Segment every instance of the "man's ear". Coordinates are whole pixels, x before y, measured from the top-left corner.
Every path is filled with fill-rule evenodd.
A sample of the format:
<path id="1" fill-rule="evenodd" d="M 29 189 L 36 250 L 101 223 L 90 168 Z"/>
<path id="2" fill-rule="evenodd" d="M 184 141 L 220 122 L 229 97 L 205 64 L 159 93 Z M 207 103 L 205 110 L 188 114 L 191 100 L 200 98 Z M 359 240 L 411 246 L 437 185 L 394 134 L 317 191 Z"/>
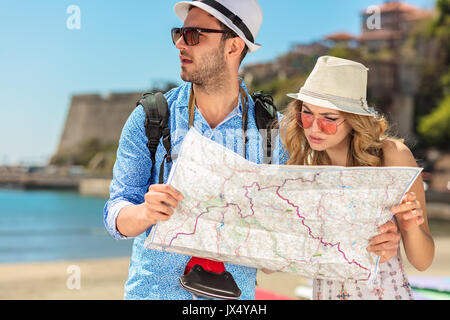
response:
<path id="1" fill-rule="evenodd" d="M 228 56 L 238 58 L 240 62 L 240 58 L 241 54 L 245 47 L 245 42 L 239 37 L 229 38 L 228 41 L 227 52 L 226 52 Z"/>

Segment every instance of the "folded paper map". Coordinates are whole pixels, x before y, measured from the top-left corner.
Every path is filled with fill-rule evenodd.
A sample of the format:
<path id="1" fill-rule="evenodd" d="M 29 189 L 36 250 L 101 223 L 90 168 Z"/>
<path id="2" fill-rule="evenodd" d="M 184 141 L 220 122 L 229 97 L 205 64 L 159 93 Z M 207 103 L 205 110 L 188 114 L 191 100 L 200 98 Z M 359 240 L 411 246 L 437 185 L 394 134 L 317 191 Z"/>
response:
<path id="1" fill-rule="evenodd" d="M 185 195 L 169 221 L 159 223 L 153 227 L 144 245 L 153 249 L 212 259 L 247 266 L 297 274 L 308 277 L 341 280 L 368 280 L 375 277 L 378 259 L 376 255 L 366 251 L 370 239 L 379 233 L 377 228 L 393 218 L 389 209 L 398 203 L 423 169 L 410 167 L 353 167 L 261 165 L 252 163 L 221 145 L 202 136 L 192 128 L 186 135 L 178 157 L 171 170 L 168 183 Z"/>

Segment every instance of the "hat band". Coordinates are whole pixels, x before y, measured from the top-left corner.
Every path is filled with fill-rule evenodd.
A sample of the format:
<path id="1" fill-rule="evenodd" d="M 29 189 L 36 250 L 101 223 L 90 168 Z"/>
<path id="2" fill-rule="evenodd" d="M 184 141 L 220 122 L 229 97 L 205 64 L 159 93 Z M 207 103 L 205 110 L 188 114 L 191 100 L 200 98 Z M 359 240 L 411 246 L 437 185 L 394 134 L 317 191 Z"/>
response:
<path id="1" fill-rule="evenodd" d="M 192 0 L 194 1 L 204 3 L 209 6 L 215 9 L 221 13 L 231 21 L 238 28 L 243 32 L 245 36 L 250 42 L 254 43 L 254 38 L 252 34 L 241 18 L 236 15 L 224 6 L 218 2 L 214 0 Z"/>
<path id="2" fill-rule="evenodd" d="M 325 100 L 329 100 L 339 102 L 348 103 L 356 105 L 360 105 L 366 112 L 372 113 L 368 106 L 366 99 L 362 98 L 360 100 L 356 99 L 349 98 L 337 96 L 329 94 L 321 94 L 313 92 L 303 88 L 301 88 L 300 93 L 303 94 L 316 98 Z"/>

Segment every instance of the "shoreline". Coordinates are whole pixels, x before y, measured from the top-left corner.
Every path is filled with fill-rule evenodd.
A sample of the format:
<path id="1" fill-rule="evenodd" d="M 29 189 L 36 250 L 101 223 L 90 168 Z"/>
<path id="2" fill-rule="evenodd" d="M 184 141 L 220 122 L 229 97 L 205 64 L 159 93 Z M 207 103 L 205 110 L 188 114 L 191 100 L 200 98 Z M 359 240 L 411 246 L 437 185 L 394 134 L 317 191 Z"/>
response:
<path id="1" fill-rule="evenodd" d="M 39 299 L 76 300 L 82 299 L 87 300 L 99 299 L 104 300 L 123 300 L 123 287 L 128 275 L 130 257 L 118 257 L 114 258 L 88 259 L 21 263 L 0 263 L 0 300 L 35 300 Z M 440 236 L 435 238 L 436 251 L 433 263 L 429 269 L 423 272 L 417 271 L 410 265 L 405 257 L 403 247 L 401 251 L 406 272 L 409 277 L 443 277 L 450 278 L 450 237 Z M 266 274 L 258 272 L 257 277 L 258 287 L 296 300 L 295 289 L 299 285 L 308 286 L 311 280 L 300 276 L 283 273 Z M 79 290 L 74 281 L 74 276 L 79 273 Z"/>
<path id="2" fill-rule="evenodd" d="M 113 300 L 123 299 L 123 286 L 127 278 L 130 257 L 124 257 L 120 258 L 90 259 L 83 260 L 43 262 L 17 263 L 0 263 L 0 300 L 77 300 L 83 299 L 88 300 L 98 299 Z M 79 289 L 77 285 L 75 278 L 79 274 Z"/>

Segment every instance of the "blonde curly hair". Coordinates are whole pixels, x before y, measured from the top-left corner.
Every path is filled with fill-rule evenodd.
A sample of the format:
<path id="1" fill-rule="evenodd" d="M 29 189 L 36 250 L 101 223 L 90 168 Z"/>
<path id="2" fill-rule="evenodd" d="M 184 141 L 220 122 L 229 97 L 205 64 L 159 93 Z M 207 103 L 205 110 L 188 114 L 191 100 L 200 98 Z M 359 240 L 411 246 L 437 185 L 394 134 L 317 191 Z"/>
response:
<path id="1" fill-rule="evenodd" d="M 366 116 L 355 114 L 342 112 L 343 116 L 352 129 L 349 151 L 347 157 L 347 166 L 383 166 L 383 144 L 388 139 L 403 140 L 392 137 L 387 134 L 388 124 L 385 118 L 379 115 L 375 116 Z M 286 164 L 291 165 L 331 165 L 331 160 L 325 151 L 316 151 L 311 148 L 306 138 L 304 131 L 298 124 L 296 118 L 296 114 L 302 110 L 302 101 L 298 100 L 294 100 L 287 106 L 287 110 L 279 125 L 280 127 L 281 139 L 286 150 L 290 157 Z"/>

